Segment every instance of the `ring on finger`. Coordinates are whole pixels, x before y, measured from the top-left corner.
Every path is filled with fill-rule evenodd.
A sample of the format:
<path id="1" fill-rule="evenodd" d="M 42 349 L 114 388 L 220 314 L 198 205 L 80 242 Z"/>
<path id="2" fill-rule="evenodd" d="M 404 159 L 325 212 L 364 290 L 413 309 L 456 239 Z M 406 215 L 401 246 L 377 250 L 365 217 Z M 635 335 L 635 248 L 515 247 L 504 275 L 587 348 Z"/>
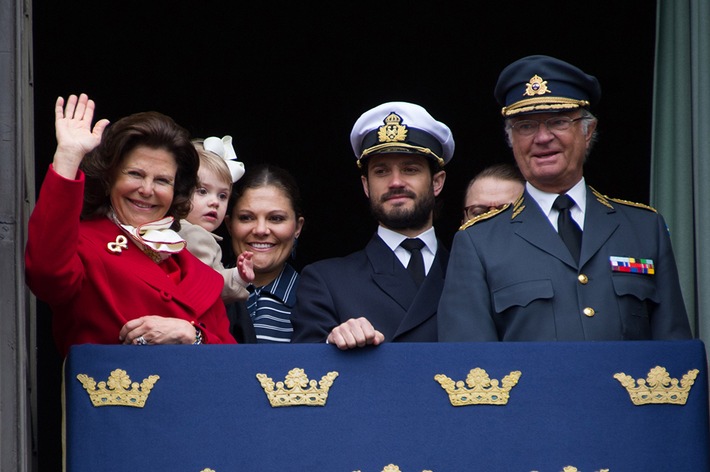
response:
<path id="1" fill-rule="evenodd" d="M 136 338 L 136 341 L 138 345 L 147 345 L 148 343 L 146 339 L 142 336 L 138 336 L 140 337 Z"/>

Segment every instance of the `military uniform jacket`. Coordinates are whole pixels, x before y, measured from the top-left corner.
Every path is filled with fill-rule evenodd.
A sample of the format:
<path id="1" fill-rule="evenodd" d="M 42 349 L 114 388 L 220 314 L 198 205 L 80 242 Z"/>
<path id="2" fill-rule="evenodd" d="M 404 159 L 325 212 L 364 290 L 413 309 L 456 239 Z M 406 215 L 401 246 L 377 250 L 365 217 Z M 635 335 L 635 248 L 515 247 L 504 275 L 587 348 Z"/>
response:
<path id="1" fill-rule="evenodd" d="M 448 252 L 440 241 L 432 266 L 423 283 L 418 290 L 410 274 L 391 250 L 376 233 L 364 249 L 342 258 L 327 259 L 306 266 L 301 273 L 296 304 L 291 319 L 294 331 L 292 342 L 325 342 L 331 330 L 351 318 L 366 317 L 376 329 L 384 334 L 386 342 L 437 342 L 437 331 L 436 316 L 439 297 L 444 284 Z"/>
<path id="2" fill-rule="evenodd" d="M 440 341 L 553 341 L 687 339 L 691 334 L 679 283 L 676 265 L 667 228 L 662 216 L 651 210 L 612 201 L 588 187 L 580 261 L 578 266 L 565 245 L 536 202 L 527 192 L 512 206 L 491 218 L 478 221 L 455 235 L 445 286 L 440 302 L 438 318 Z M 611 256 L 652 260 L 655 274 L 612 272 Z"/>
<path id="3" fill-rule="evenodd" d="M 83 172 L 77 180 L 66 180 L 50 168 L 45 179 L 35 208 L 29 220 L 28 240 L 25 255 L 27 284 L 36 296 L 49 304 L 53 314 L 52 326 L 56 343 L 62 355 L 67 355 L 70 345 L 87 343 L 104 344 L 119 344 L 119 331 L 128 320 L 147 315 L 181 318 L 201 327 L 206 343 L 236 343 L 229 331 L 229 324 L 224 305 L 220 298 L 223 280 L 219 274 L 186 250 L 171 256 L 180 267 L 181 279 L 177 284 L 170 280 L 161 267 L 150 259 L 127 237 L 127 247 L 119 252 L 110 252 L 107 245 L 125 233 L 106 217 L 80 222 L 84 183 Z"/>

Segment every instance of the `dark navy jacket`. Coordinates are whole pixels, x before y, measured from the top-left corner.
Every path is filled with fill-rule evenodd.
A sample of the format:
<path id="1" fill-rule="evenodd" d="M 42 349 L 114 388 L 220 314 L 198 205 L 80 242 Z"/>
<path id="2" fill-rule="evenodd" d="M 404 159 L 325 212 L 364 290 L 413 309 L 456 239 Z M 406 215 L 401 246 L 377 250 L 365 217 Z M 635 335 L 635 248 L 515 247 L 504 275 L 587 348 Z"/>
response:
<path id="1" fill-rule="evenodd" d="M 418 291 L 412 278 L 391 249 L 375 234 L 365 249 L 341 258 L 328 259 L 308 265 L 302 270 L 296 303 L 291 319 L 294 331 L 292 342 L 324 342 L 332 329 L 351 318 L 366 317 L 385 337 L 385 341 L 416 342 L 437 342 L 437 325 L 436 320 L 437 306 L 443 285 L 449 253 L 440 241 L 432 267 Z"/>

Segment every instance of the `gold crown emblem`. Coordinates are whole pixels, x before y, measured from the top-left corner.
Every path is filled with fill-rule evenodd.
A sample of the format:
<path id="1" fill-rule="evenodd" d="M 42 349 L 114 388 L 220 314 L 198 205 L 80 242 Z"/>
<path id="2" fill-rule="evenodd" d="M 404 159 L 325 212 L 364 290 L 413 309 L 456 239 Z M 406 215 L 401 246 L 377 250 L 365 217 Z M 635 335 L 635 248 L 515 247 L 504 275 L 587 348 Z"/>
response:
<path id="1" fill-rule="evenodd" d="M 407 128 L 405 125 L 401 124 L 402 118 L 392 111 L 383 121 L 385 124 L 378 129 L 378 139 L 380 143 L 387 142 L 405 142 L 407 135 Z"/>
<path id="2" fill-rule="evenodd" d="M 526 85 L 526 92 L 522 95 L 532 96 L 539 95 L 543 95 L 552 91 L 547 88 L 547 81 L 544 81 L 539 75 L 534 75 Z"/>
<path id="3" fill-rule="evenodd" d="M 400 468 L 396 465 L 394 464 L 390 464 L 386 466 L 385 467 L 381 472 L 401 472 Z M 424 470 L 421 472 L 433 472 L 430 470 Z M 362 472 L 359 470 L 355 471 L 352 472 Z"/>
<path id="4" fill-rule="evenodd" d="M 78 374 L 77 378 L 81 383 L 89 395 L 92 403 L 95 407 L 104 406 L 127 406 L 143 408 L 152 388 L 160 377 L 157 375 L 151 375 L 141 383 L 135 382 L 131 383 L 130 378 L 125 370 L 117 369 L 112 371 L 107 381 L 102 381 L 97 384 L 93 378 L 89 377 L 85 374 Z"/>
<path id="5" fill-rule="evenodd" d="M 563 468 L 563 472 L 581 472 L 576 467 L 572 466 L 566 466 Z M 609 472 L 609 469 L 601 469 L 597 472 Z M 534 472 L 538 472 L 536 471 L 531 471 Z"/>
<path id="6" fill-rule="evenodd" d="M 699 372 L 698 368 L 687 372 L 680 381 L 670 376 L 664 367 L 656 366 L 649 371 L 648 376 L 645 380 L 641 378 L 636 381 L 630 376 L 623 373 L 616 373 L 614 376 L 628 392 L 631 400 L 634 405 L 658 404 L 670 404 L 685 405 L 692 386 Z"/>
<path id="7" fill-rule="evenodd" d="M 435 379 L 449 395 L 450 402 L 454 406 L 460 406 L 484 404 L 495 405 L 504 405 L 508 402 L 510 390 L 516 385 L 521 375 L 521 371 L 514 371 L 503 378 L 501 387 L 497 379 L 491 379 L 485 370 L 480 368 L 474 368 L 469 372 L 465 383 L 468 387 L 464 387 L 464 381 L 455 381 L 442 374 L 436 374 Z"/>
<path id="8" fill-rule="evenodd" d="M 265 392 L 272 407 L 291 406 L 324 406 L 327 400 L 329 390 L 338 374 L 338 372 L 329 372 L 320 379 L 319 383 L 315 380 L 309 380 L 303 369 L 299 368 L 294 368 L 288 372 L 285 381 L 275 382 L 264 374 L 255 374 Z"/>

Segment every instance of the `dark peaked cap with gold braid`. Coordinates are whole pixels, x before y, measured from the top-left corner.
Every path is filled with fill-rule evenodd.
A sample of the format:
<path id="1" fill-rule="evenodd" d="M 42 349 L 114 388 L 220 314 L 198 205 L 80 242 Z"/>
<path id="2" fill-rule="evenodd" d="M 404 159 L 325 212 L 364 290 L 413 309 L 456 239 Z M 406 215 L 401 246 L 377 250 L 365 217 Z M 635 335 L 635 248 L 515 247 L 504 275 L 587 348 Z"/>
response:
<path id="1" fill-rule="evenodd" d="M 453 155 L 455 147 L 453 136 L 447 125 L 436 120 L 421 106 L 406 102 L 388 102 L 371 109 L 362 114 L 353 127 L 350 137 L 352 148 L 357 159 L 358 167 L 362 165 L 361 160 L 376 154 L 393 153 L 410 153 L 422 155 L 436 162 L 441 168 L 450 161 Z"/>
<path id="2" fill-rule="evenodd" d="M 508 65 L 500 74 L 494 93 L 495 98 L 502 107 L 502 115 L 506 117 L 529 113 L 542 113 L 594 107 L 601 98 L 601 88 L 597 79 L 567 62 L 546 55 L 535 55 L 522 58 Z"/>

